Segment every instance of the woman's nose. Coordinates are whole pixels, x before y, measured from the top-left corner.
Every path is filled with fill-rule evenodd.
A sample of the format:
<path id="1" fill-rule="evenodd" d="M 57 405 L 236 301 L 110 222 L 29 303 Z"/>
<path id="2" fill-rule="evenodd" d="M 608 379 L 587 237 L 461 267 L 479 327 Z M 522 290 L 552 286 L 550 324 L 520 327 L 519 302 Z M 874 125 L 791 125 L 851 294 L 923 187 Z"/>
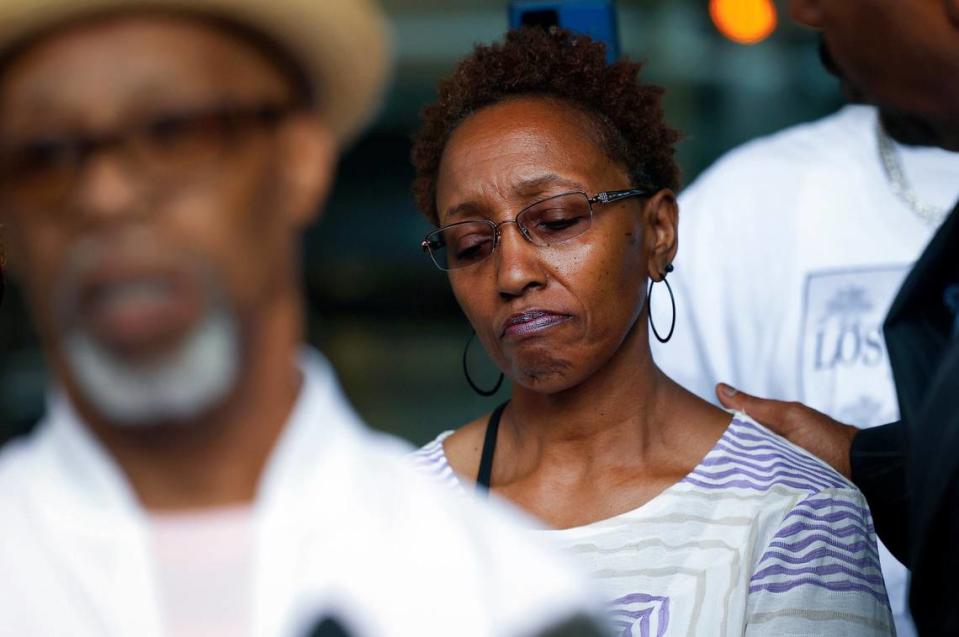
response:
<path id="1" fill-rule="evenodd" d="M 519 297 L 528 290 L 544 286 L 546 282 L 545 272 L 543 268 L 541 250 L 526 239 L 515 222 L 500 227 L 498 244 L 494 254 L 498 290 L 502 297 Z"/>

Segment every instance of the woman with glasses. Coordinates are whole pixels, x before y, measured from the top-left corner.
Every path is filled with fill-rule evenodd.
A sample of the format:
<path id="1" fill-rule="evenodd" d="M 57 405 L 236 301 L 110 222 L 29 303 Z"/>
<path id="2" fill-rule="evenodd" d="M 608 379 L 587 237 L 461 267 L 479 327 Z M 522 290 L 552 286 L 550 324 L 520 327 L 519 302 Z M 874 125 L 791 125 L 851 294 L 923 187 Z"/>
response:
<path id="1" fill-rule="evenodd" d="M 675 304 L 666 282 L 677 247 L 679 172 L 673 155 L 678 134 L 664 123 L 659 88 L 638 82 L 639 65 L 625 60 L 607 66 L 603 45 L 558 29 L 511 31 L 504 43 L 477 47 L 440 86 L 438 100 L 428 107 L 412 153 L 418 176 L 414 188 L 419 207 L 437 227 L 421 244 L 438 268 L 444 272 L 481 345 L 512 384 L 510 399 L 487 415 L 441 436 L 418 452 L 415 461 L 455 489 L 489 491 L 510 500 L 542 521 L 541 538 L 564 546 L 593 573 L 608 601 L 614 624 L 628 635 L 841 634 L 889 634 L 893 632 L 870 516 L 862 495 L 838 473 L 740 413 L 731 415 L 695 397 L 662 374 L 650 356 L 648 323 L 652 296 L 673 318 L 652 326 L 654 337 L 668 341 L 675 325 Z M 488 396 L 496 389 L 476 386 L 463 359 L 469 384 Z"/>

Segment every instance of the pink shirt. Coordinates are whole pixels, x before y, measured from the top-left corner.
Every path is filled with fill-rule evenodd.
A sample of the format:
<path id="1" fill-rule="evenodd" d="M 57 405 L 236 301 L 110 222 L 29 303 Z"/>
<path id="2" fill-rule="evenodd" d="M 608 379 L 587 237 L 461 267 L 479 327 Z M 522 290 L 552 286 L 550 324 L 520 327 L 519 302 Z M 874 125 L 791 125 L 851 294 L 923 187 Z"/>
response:
<path id="1" fill-rule="evenodd" d="M 199 637 L 240 636 L 248 634 L 251 623 L 252 557 L 253 553 L 253 514 L 250 506 L 235 506 L 202 511 L 151 514 L 149 527 L 155 556 L 157 589 L 167 636 L 176 637 Z"/>

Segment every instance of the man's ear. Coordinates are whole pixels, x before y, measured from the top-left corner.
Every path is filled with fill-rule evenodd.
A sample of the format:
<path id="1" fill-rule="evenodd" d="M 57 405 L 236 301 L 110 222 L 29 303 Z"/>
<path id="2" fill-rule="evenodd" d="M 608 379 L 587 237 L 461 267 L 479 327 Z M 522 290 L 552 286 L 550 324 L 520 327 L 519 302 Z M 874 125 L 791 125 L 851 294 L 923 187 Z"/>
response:
<path id="1" fill-rule="evenodd" d="M 789 0 L 788 10 L 791 18 L 796 22 L 802 25 L 815 29 L 822 29 L 822 10 L 820 0 Z"/>
<path id="2" fill-rule="evenodd" d="M 661 280 L 667 271 L 667 266 L 674 261 L 678 247 L 678 206 L 675 194 L 670 189 L 662 189 L 646 202 L 646 228 L 647 248 L 649 256 L 648 267 L 649 276 L 656 281 Z"/>
<path id="3" fill-rule="evenodd" d="M 279 132 L 278 149 L 279 177 L 283 210 L 295 227 L 301 228 L 316 220 L 321 213 L 333 182 L 338 160 L 338 147 L 334 136 L 318 114 L 313 112 L 295 113 L 285 122 Z"/>

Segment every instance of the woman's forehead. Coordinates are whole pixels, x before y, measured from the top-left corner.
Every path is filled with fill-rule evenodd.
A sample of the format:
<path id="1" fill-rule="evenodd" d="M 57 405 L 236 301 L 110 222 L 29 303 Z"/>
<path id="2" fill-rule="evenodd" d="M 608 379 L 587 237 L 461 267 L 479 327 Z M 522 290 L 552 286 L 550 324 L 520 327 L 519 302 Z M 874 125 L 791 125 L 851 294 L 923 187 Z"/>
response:
<path id="1" fill-rule="evenodd" d="M 461 145 L 466 141 L 473 144 L 478 138 L 503 142 L 511 138 L 522 139 L 535 144 L 556 144 L 557 138 L 573 144 L 593 144 L 599 152 L 602 141 L 596 121 L 592 116 L 563 100 L 546 96 L 521 96 L 498 102 L 480 109 L 464 119 L 453 131 L 447 143 L 447 150 L 452 146 Z"/>
<path id="2" fill-rule="evenodd" d="M 497 104 L 481 110 L 467 118 L 451 135 L 440 164 L 437 186 L 438 203 L 452 193 L 492 187 L 522 193 L 538 186 L 563 181 L 580 183 L 598 171 L 605 171 L 611 162 L 600 144 L 588 116 L 572 107 L 540 98 L 525 98 Z"/>

